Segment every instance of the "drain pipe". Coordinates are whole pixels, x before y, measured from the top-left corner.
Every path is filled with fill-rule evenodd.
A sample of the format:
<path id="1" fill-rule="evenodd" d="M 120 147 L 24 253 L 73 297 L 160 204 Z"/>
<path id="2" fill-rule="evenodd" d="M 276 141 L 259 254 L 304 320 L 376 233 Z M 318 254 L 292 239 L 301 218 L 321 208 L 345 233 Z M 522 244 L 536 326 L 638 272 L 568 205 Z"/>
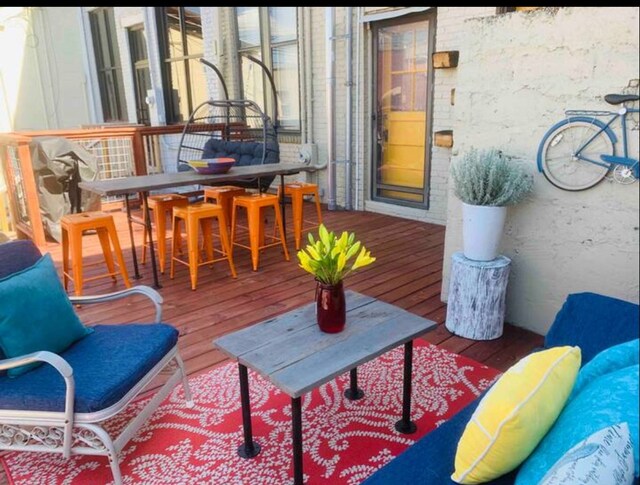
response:
<path id="1" fill-rule="evenodd" d="M 346 145 L 345 156 L 346 154 L 345 167 L 345 210 L 353 210 L 352 193 L 352 130 L 353 126 L 352 113 L 353 73 L 353 69 L 352 65 L 353 55 L 352 49 L 353 45 L 352 37 L 353 31 L 352 19 L 353 7 L 346 7 L 346 69 L 347 73 L 346 88 L 346 137 L 345 141 Z"/>
<path id="2" fill-rule="evenodd" d="M 357 211 L 359 209 L 360 201 L 359 193 L 360 191 L 360 144 L 361 140 L 358 137 L 364 138 L 360 129 L 361 124 L 360 120 L 361 78 L 360 70 L 361 52 L 361 7 L 356 7 L 356 34 L 355 47 L 356 57 L 355 106 L 356 117 L 355 122 L 356 144 L 354 152 L 355 174 L 355 185 L 354 189 L 355 193 L 355 202 L 354 206 Z"/>
<path id="3" fill-rule="evenodd" d="M 328 196 L 328 210 L 336 210 L 336 181 L 335 148 L 335 126 L 334 122 L 335 100 L 335 7 L 325 7 L 325 44 L 327 78 L 326 79 L 326 96 L 327 118 L 327 155 L 328 165 L 327 174 Z"/>

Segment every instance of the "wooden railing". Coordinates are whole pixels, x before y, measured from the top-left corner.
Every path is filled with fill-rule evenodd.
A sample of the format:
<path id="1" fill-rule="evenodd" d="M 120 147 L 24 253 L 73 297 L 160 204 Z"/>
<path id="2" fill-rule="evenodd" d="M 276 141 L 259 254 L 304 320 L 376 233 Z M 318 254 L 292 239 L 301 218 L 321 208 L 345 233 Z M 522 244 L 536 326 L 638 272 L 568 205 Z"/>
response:
<path id="1" fill-rule="evenodd" d="M 39 201 L 32 161 L 33 138 L 43 136 L 52 136 L 63 137 L 78 143 L 97 157 L 99 168 L 98 178 L 103 179 L 116 178 L 162 172 L 160 139 L 163 135 L 180 134 L 184 126 L 178 125 L 150 127 L 139 125 L 126 125 L 124 126 L 108 126 L 69 130 L 57 130 L 18 132 L 0 134 L 0 165 L 6 181 L 11 220 L 11 224 L 19 237 L 31 238 L 37 245 L 43 246 L 46 242 L 45 234 L 40 213 Z"/>

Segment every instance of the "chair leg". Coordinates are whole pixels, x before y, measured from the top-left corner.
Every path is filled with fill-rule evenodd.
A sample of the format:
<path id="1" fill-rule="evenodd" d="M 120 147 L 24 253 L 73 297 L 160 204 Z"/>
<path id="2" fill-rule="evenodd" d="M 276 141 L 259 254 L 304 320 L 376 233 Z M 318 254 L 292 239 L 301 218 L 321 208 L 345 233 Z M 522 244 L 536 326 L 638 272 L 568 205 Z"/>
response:
<path id="1" fill-rule="evenodd" d="M 207 260 L 207 261 L 211 261 L 214 259 L 213 236 L 213 224 L 212 219 L 208 218 L 200 219 L 200 223 L 203 235 L 203 244 Z M 209 266 L 213 268 L 214 263 L 212 261 Z"/>
<path id="2" fill-rule="evenodd" d="M 231 273 L 233 278 L 236 278 L 237 276 L 235 268 L 233 261 L 233 247 L 229 240 L 227 229 L 227 225 L 226 218 L 224 212 L 219 216 L 218 220 L 221 245 L 229 263 Z"/>
<path id="3" fill-rule="evenodd" d="M 146 222 L 146 210 L 144 210 L 144 205 L 142 208 L 144 227 L 143 233 L 142 252 L 141 264 L 146 264 L 147 237 L 148 239 L 146 227 L 147 227 Z"/>
<path id="4" fill-rule="evenodd" d="M 188 257 L 191 285 L 192 290 L 196 289 L 198 270 L 199 253 L 198 242 L 198 225 L 196 221 L 188 218 L 186 223 L 187 227 L 187 235 Z"/>
<path id="5" fill-rule="evenodd" d="M 124 282 L 126 288 L 131 288 L 131 284 L 129 280 L 128 274 L 124 260 L 118 237 L 113 220 L 112 218 L 108 223 L 107 229 L 111 238 L 111 242 L 113 246 L 119 266 L 119 270 Z"/>
<path id="6" fill-rule="evenodd" d="M 62 263 L 63 267 L 63 283 L 65 291 L 69 290 L 68 289 L 68 283 L 69 279 L 68 275 L 69 271 L 69 236 L 66 228 L 62 226 L 61 231 L 62 239 L 63 259 Z"/>
<path id="7" fill-rule="evenodd" d="M 82 252 L 82 231 L 72 227 L 69 232 L 71 255 L 71 264 L 73 276 L 74 288 L 74 292 L 76 296 L 81 296 L 83 287 L 83 275 Z"/>
<path id="8" fill-rule="evenodd" d="M 108 231 L 104 228 L 101 227 L 96 229 L 97 234 L 102 248 L 104 258 L 109 272 L 113 281 L 117 281 L 112 251 L 111 246 L 109 240 L 109 235 Z"/>
<path id="9" fill-rule="evenodd" d="M 158 250 L 158 256 L 160 273 L 164 275 L 166 254 L 166 212 L 160 209 L 158 205 L 154 211 L 154 220 L 156 228 L 156 238 Z"/>
<path id="10" fill-rule="evenodd" d="M 183 387 L 186 404 L 187 408 L 194 408 L 194 403 L 189 383 L 188 378 L 184 364 L 184 363 L 179 354 L 180 353 L 176 353 L 175 360 L 180 370 L 182 377 Z"/>
<path id="11" fill-rule="evenodd" d="M 237 209 L 238 207 L 234 200 L 233 204 L 232 205 L 232 213 L 231 228 L 230 243 L 230 247 L 233 248 L 235 240 L 236 231 L 237 217 Z"/>
<path id="12" fill-rule="evenodd" d="M 253 271 L 257 271 L 259 262 L 259 255 L 260 239 L 262 223 L 261 218 L 262 213 L 259 207 L 247 207 L 248 216 L 249 236 Z"/>
<path id="13" fill-rule="evenodd" d="M 278 226 L 280 235 L 280 239 L 284 253 L 286 262 L 290 260 L 288 251 L 285 240 L 283 227 L 281 214 L 279 208 L 275 204 L 274 210 L 276 222 Z"/>
<path id="14" fill-rule="evenodd" d="M 298 251 L 300 247 L 302 235 L 303 221 L 303 197 L 301 191 L 295 191 L 291 194 L 292 200 L 292 209 L 294 232 L 295 246 Z"/>
<path id="15" fill-rule="evenodd" d="M 178 249 L 181 244 L 180 229 L 179 225 L 180 219 L 174 216 L 172 218 L 172 244 L 170 266 L 170 279 L 174 279 L 175 265 L 175 257 L 177 257 Z"/>

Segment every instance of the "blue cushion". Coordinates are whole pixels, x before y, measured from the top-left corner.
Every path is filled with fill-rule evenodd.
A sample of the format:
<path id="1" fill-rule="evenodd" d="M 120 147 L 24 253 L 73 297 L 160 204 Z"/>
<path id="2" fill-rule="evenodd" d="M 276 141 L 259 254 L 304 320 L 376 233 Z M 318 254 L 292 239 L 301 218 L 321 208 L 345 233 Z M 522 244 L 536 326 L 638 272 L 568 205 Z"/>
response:
<path id="1" fill-rule="evenodd" d="M 125 325 L 98 325 L 94 327 L 95 332 L 76 343 L 61 355 L 73 367 L 76 390 L 75 411 L 82 413 L 95 412 L 106 408 L 118 401 L 176 345 L 179 332 L 173 327 L 166 324 L 127 324 Z M 55 369 L 48 365 L 44 365 L 15 379 L 0 375 L 0 408 L 45 411 L 64 411 L 65 387 L 63 379 Z"/>
<path id="2" fill-rule="evenodd" d="M 362 483 L 366 485 L 436 484 L 440 485 L 455 484 L 450 477 L 454 470 L 454 460 L 458 443 L 468 422 L 484 394 L 449 420 L 419 440 Z M 511 472 L 487 483 L 495 485 L 513 485 L 516 472 Z"/>
<path id="3" fill-rule="evenodd" d="M 16 240 L 0 244 L 0 280 L 32 266 L 41 258 L 41 253 L 31 240 Z"/>
<path id="4" fill-rule="evenodd" d="M 81 323 L 61 283 L 50 255 L 46 254 L 34 265 L 0 280 L 0 347 L 6 357 L 12 358 L 43 350 L 60 353 L 67 349 L 70 345 L 92 332 Z M 8 376 L 17 376 L 42 364 L 33 363 L 8 370 Z"/>
<path id="5" fill-rule="evenodd" d="M 515 483 L 524 485 L 539 482 L 547 471 L 570 449 L 577 443 L 603 428 L 623 422 L 628 424 L 633 444 L 636 475 L 640 472 L 639 459 L 639 420 L 638 403 L 640 398 L 639 387 L 638 345 L 634 341 L 609 348 L 595 358 L 581 370 L 577 382 L 577 391 L 573 393 L 553 427 L 522 466 Z M 607 354 L 619 358 L 617 369 Z M 635 358 L 631 355 L 635 349 Z"/>
<path id="6" fill-rule="evenodd" d="M 581 347 L 583 365 L 590 361 L 593 357 L 601 351 L 617 344 L 639 338 L 640 334 L 638 323 L 640 316 L 638 305 L 614 298 L 593 293 L 581 293 L 569 295 L 545 338 L 545 348 L 569 345 Z"/>

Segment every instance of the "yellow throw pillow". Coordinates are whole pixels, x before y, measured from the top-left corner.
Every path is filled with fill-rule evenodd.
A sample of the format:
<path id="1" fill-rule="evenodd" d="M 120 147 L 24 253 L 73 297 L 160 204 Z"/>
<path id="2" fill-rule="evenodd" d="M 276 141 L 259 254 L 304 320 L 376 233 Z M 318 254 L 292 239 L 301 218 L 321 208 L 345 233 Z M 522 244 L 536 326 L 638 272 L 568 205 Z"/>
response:
<path id="1" fill-rule="evenodd" d="M 455 460 L 455 471 L 451 477 L 453 481 L 462 484 L 478 484 L 492 480 L 513 470 L 527 458 L 552 426 L 563 408 L 572 389 L 581 363 L 581 353 L 578 347 L 565 346 L 534 353 L 521 360 L 505 372 L 483 398 L 466 427 L 458 444 Z"/>

